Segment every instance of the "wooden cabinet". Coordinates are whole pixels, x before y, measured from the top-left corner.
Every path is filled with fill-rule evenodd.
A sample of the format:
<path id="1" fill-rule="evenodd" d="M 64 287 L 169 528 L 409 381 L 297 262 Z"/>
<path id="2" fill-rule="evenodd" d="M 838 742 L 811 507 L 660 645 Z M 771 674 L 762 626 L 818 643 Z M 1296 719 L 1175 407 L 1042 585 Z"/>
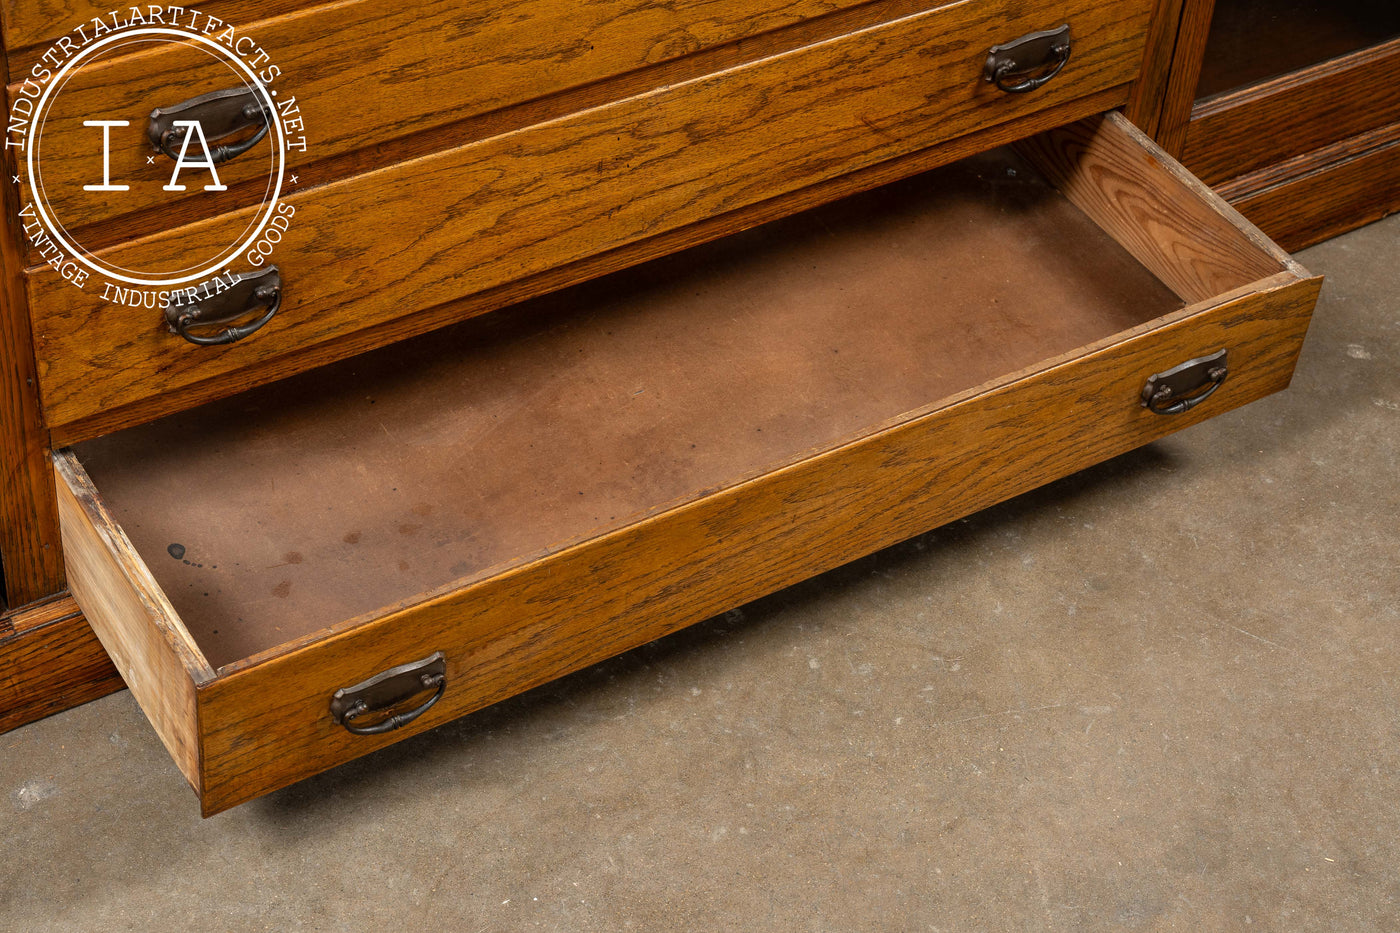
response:
<path id="1" fill-rule="evenodd" d="M 1156 126 L 1145 123 L 1163 145 L 1285 247 L 1293 251 L 1384 216 L 1400 206 L 1400 6 L 1385 0 L 1280 0 L 1186 0 L 1181 5 L 1181 26 L 1170 63 L 1169 86 L 1164 87 Z"/>
<path id="2" fill-rule="evenodd" d="M 280 201 L 296 219 L 278 243 L 278 286 L 263 325 L 215 347 L 190 344 L 158 309 L 102 300 L 55 277 L 12 223 L 5 252 L 11 356 L 9 458 L 26 484 L 11 492 L 6 515 L 22 516 L 4 559 L 41 596 L 67 587 L 203 803 L 214 813 L 1287 386 L 1320 284 L 1113 108 L 1144 111 L 1144 64 L 1170 33 L 1147 0 L 823 3 L 715 2 L 674 9 L 625 2 L 513 4 L 465 22 L 459 4 L 429 4 L 436 33 L 365 0 L 347 5 L 245 5 L 258 34 L 297 60 L 341 63 L 340 94 L 314 71 L 322 148 L 292 161 L 302 181 Z M 83 201 L 77 161 L 64 157 L 48 176 L 5 188 L 16 209 L 53 182 L 101 261 L 122 268 L 171 268 L 207 255 L 260 209 L 234 162 L 215 201 L 184 192 Z M 132 129 L 142 108 L 206 95 L 216 81 L 169 48 L 111 57 L 79 77 L 52 139 L 74 141 L 88 100 L 130 113 L 115 163 L 139 179 L 156 158 Z M 11 0 L 5 27 L 26 64 L 45 25 Z M 325 38 L 361 20 L 393 26 L 374 48 Z M 386 100 L 403 121 L 383 126 Z"/>

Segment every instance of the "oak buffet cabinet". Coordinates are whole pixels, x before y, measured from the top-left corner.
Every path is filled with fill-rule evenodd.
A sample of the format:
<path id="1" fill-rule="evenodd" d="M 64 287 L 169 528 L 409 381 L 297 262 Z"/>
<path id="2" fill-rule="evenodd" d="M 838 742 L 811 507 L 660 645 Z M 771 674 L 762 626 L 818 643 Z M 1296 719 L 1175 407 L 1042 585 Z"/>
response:
<path id="1" fill-rule="evenodd" d="M 228 262 L 222 312 L 172 312 L 104 299 L 54 275 L 21 223 L 5 237 L 6 588 L 34 650 L 6 654 L 12 684 L 92 662 L 89 623 L 209 815 L 1286 387 L 1320 284 L 1131 122 L 1161 104 L 1145 70 L 1176 33 L 1147 0 L 876 0 L 723 0 L 656 6 L 631 0 L 395 3 L 211 2 L 274 55 L 282 70 L 269 86 L 298 101 L 309 146 L 289 148 L 276 271 Z M 213 249 L 257 211 L 276 136 L 228 126 L 221 192 L 160 192 L 174 156 L 158 116 L 228 101 L 229 70 L 169 42 L 110 54 L 71 78 L 46 127 L 45 194 L 104 263 L 121 268 L 173 268 Z M 11 91 L 61 25 L 94 14 L 84 0 L 2 2 Z M 139 193 L 82 190 L 84 117 L 114 113 L 109 169 Z M 39 185 L 12 156 L 4 209 L 17 219 Z"/>

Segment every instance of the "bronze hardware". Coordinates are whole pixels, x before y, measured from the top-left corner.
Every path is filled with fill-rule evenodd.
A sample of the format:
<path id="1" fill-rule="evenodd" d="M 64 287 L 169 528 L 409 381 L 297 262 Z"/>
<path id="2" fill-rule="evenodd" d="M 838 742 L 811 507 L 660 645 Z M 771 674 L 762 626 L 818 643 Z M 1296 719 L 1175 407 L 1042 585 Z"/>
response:
<path id="1" fill-rule="evenodd" d="M 984 80 L 1007 93 L 1026 93 L 1041 87 L 1059 74 L 1069 60 L 1072 49 L 1071 27 L 1066 24 L 1055 29 L 1032 33 L 1005 44 L 991 48 L 983 73 Z"/>
<path id="2" fill-rule="evenodd" d="M 174 126 L 176 120 L 198 121 L 206 141 L 218 140 L 255 127 L 257 132 L 242 141 L 215 146 L 209 152 L 214 163 L 222 163 L 248 151 L 267 135 L 271 121 L 260 95 L 255 89 L 246 86 L 207 93 L 165 108 L 156 108 L 151 112 L 146 135 L 153 147 L 173 160 L 178 160 L 180 147 L 184 142 L 186 128 Z"/>
<path id="3" fill-rule="evenodd" d="M 330 702 L 331 718 L 356 735 L 375 735 L 395 730 L 411 722 L 439 701 L 446 689 L 445 658 L 439 651 L 426 658 L 392 668 L 354 686 L 337 690 Z M 393 708 L 424 690 L 434 690 L 431 697 L 413 709 L 392 715 L 371 725 L 358 725 L 352 721 L 373 712 Z"/>
<path id="4" fill-rule="evenodd" d="M 208 297 L 189 300 L 188 291 L 177 291 L 170 296 L 164 309 L 164 317 L 169 331 L 192 343 L 207 346 L 229 344 L 247 337 L 270 321 L 280 308 L 282 297 L 280 277 L 276 265 L 256 272 L 228 273 L 195 287 L 195 291 L 206 293 Z M 216 325 L 231 325 L 233 321 L 256 310 L 260 304 L 267 309 L 251 322 L 238 326 L 226 326 L 215 332 L 201 332 L 192 329 Z"/>
<path id="5" fill-rule="evenodd" d="M 1222 350 L 1212 355 L 1191 360 L 1149 378 L 1141 393 L 1141 405 L 1160 415 L 1175 415 L 1187 412 L 1213 394 L 1228 378 L 1228 350 Z"/>

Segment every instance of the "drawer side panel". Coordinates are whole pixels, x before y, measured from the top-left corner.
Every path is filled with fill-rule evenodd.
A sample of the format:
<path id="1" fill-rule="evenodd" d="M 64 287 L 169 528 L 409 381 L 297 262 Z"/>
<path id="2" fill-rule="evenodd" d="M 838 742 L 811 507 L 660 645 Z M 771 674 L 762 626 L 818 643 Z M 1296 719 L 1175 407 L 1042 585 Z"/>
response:
<path id="1" fill-rule="evenodd" d="M 112 521 L 82 469 L 69 453 L 55 453 L 61 534 L 71 594 L 187 780 L 200 792 L 200 740 L 195 695 L 195 679 L 213 676 L 195 650 L 170 631 L 173 611 L 121 530 Z"/>

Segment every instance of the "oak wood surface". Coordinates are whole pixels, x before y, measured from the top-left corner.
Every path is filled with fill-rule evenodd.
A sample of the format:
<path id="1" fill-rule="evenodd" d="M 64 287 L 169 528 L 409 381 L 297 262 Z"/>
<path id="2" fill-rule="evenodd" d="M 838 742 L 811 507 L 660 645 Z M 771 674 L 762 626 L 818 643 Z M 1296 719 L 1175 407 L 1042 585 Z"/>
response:
<path id="1" fill-rule="evenodd" d="M 200 725 L 196 708 L 195 687 L 214 676 L 185 631 L 177 615 L 122 531 L 110 518 L 82 469 L 69 454 L 57 453 L 55 458 L 64 549 L 73 597 L 180 769 L 197 791 L 200 787 Z"/>
<path id="2" fill-rule="evenodd" d="M 1400 211 L 1400 122 L 1373 132 L 1354 137 L 1229 182 L 1219 189 L 1237 208 L 1285 248 L 1296 251 Z"/>
<path id="3" fill-rule="evenodd" d="M 793 33 L 788 48 L 854 28 L 850 18 L 825 15 L 861 5 L 856 25 L 868 25 L 939 4 L 850 0 L 698 0 L 680 7 L 637 0 L 596 0 L 583 4 L 558 0 L 521 0 L 466 8 L 457 0 L 404 4 L 387 0 L 355 0 L 305 9 L 263 22 L 241 24 L 283 72 L 269 85 L 280 94 L 279 105 L 294 97 L 309 146 L 285 150 L 289 172 L 300 173 L 310 163 L 415 134 L 430 144 L 443 125 L 825 16 L 826 26 Z M 276 136 L 217 168 L 226 192 L 206 192 L 207 172 L 191 170 L 186 192 L 164 192 L 174 164 L 163 155 L 148 165 L 147 118 L 154 106 L 169 106 L 207 92 L 246 85 L 245 77 L 202 45 L 175 39 L 107 48 L 81 66 L 52 100 L 31 145 L 42 143 L 42 189 L 54 215 L 89 249 L 105 245 L 103 231 L 82 230 L 123 215 L 146 210 L 144 233 L 257 204 L 264 196 Z M 110 173 L 128 191 L 84 191 L 102 177 L 102 130 L 82 125 L 97 117 L 130 123 L 111 130 Z M 741 52 L 751 59 L 783 49 L 750 42 Z M 675 79 L 664 72 L 645 90 Z M 1053 0 L 1040 0 L 1048 17 Z M 399 154 L 383 153 L 382 166 Z"/>
<path id="4" fill-rule="evenodd" d="M 544 293 L 553 291 L 751 228 L 758 225 L 914 175 L 1051 128 L 1103 112 L 1124 102 L 1125 90 L 1119 87 L 1057 105 L 1018 119 L 976 131 L 944 143 L 638 241 L 459 299 L 372 327 L 350 333 L 333 342 L 315 344 L 299 352 L 264 360 L 241 372 L 191 383 L 176 394 L 150 396 L 125 405 L 111 407 L 69 424 L 52 426 L 50 434 L 56 446 L 72 444 L 136 425 L 357 354 Z"/>
<path id="5" fill-rule="evenodd" d="M 1400 121 L 1400 39 L 1236 91 L 1199 102 L 1193 109 L 1182 162 L 1207 184 L 1220 185 L 1232 179 Z"/>
<path id="6" fill-rule="evenodd" d="M 1157 129 L 1153 137 L 1163 149 L 1175 158 L 1180 158 L 1184 150 L 1204 54 L 1216 0 L 1183 0 L 1179 30 L 1173 53 L 1166 93 L 1162 101 Z"/>
<path id="7" fill-rule="evenodd" d="M 1087 0 L 1066 1 L 1055 9 L 1077 29 L 1077 54 L 1058 80 L 1033 95 L 1004 95 L 979 80 L 985 50 L 1008 35 L 1043 27 L 1042 14 L 1007 2 L 964 4 L 926 13 L 576 115 L 291 197 L 298 213 L 278 256 L 286 286 L 282 314 L 253 338 L 222 350 L 190 347 L 157 327 L 158 314 L 106 306 L 48 275 L 29 278 L 47 417 L 56 426 L 160 392 L 167 392 L 398 317 L 927 147 L 970 130 L 1123 83 L 1136 75 L 1145 34 L 1147 5 L 1118 4 L 1103 10 Z M 225 240 L 226 225 L 213 220 L 115 250 L 110 257 L 128 266 L 177 258 Z"/>
<path id="8" fill-rule="evenodd" d="M 1187 302 L 1200 302 L 1284 270 L 1291 261 L 1256 231 L 1251 230 L 1222 201 L 1184 171 L 1177 170 L 1161 150 L 1120 115 L 1112 114 L 1041 134 L 1019 145 L 1077 206 L 1110 232 L 1143 264 Z"/>
<path id="9" fill-rule="evenodd" d="M 115 4 L 107 0 L 0 0 L 0 27 L 6 47 L 10 49 L 16 74 L 29 69 L 53 41 L 81 25 L 90 35 L 94 30 L 91 20 L 95 17 L 106 17 L 113 11 L 124 11 L 133 4 Z M 310 5 L 315 0 L 202 0 L 197 9 L 240 27 L 246 27 L 255 22 Z M 104 19 L 105 25 L 111 26 L 111 20 Z"/>
<path id="10" fill-rule="evenodd" d="M 1320 59 L 1329 60 L 1259 82 L 1275 69 L 1257 70 L 1277 50 L 1268 49 L 1256 57 L 1246 53 L 1252 38 L 1246 35 L 1219 40 L 1213 54 L 1235 57 L 1237 78 L 1223 78 L 1222 61 L 1213 61 L 1214 75 L 1207 80 L 1200 77 L 1214 11 L 1214 0 L 1185 0 L 1182 25 L 1172 64 L 1172 77 L 1154 139 L 1228 196 L 1229 200 L 1285 247 L 1295 250 L 1379 218 L 1395 209 L 1394 178 L 1396 169 L 1388 147 L 1373 147 L 1373 138 L 1396 120 L 1396 43 L 1392 40 L 1333 59 L 1334 55 L 1359 43 L 1327 44 L 1343 32 L 1322 34 L 1314 51 L 1292 61 L 1301 66 Z M 1355 19 L 1353 33 L 1383 40 L 1389 27 L 1375 28 L 1390 12 L 1366 22 L 1376 10 L 1365 3 L 1317 4 L 1308 15 Z M 1257 13 L 1278 20 L 1275 25 L 1308 44 L 1310 28 L 1285 16 L 1288 6 L 1253 3 Z M 1222 28 L 1230 31 L 1246 21 L 1235 2 L 1222 13 Z M 1213 95 L 1197 101 L 1198 86 Z"/>
<path id="11" fill-rule="evenodd" d="M 1181 24 L 1182 10 L 1185 0 L 1157 0 L 1150 25 L 1141 74 L 1132 86 L 1130 98 L 1123 111 L 1129 120 L 1154 139 L 1158 134 L 1171 73 L 1177 39 Z"/>
<path id="12" fill-rule="evenodd" d="M 711 46 L 656 63 L 473 116 L 453 117 L 430 130 L 391 138 L 360 149 L 329 156 L 318 155 L 298 164 L 296 190 L 303 190 L 556 119 L 662 87 L 686 81 L 915 13 L 934 5 L 936 0 L 872 0 L 717 46 Z M 198 199 L 133 211 L 97 224 L 80 225 L 75 235 L 98 250 L 190 222 L 201 216 Z M 232 196 L 256 204 L 265 192 L 265 179 L 251 178 L 231 184 Z"/>
<path id="13" fill-rule="evenodd" d="M 64 594 L 0 616 L 0 734 L 124 688 L 124 684 L 71 596 Z"/>
<path id="14" fill-rule="evenodd" d="M 24 252 L 21 232 L 16 221 L 20 208 L 15 187 L 8 183 L 8 174 L 0 185 L 0 208 L 7 220 L 0 235 L 0 472 L 0 563 L 3 567 L 5 605 L 16 608 L 61 592 L 65 584 L 52 472 L 46 451 L 47 443 L 39 397 L 27 294 L 24 285 Z M 13 151 L 7 146 L 0 171 L 15 174 Z M 0 75 L 7 73 L 8 61 L 0 48 Z M 10 100 L 7 94 L 4 101 L 7 112 Z"/>

